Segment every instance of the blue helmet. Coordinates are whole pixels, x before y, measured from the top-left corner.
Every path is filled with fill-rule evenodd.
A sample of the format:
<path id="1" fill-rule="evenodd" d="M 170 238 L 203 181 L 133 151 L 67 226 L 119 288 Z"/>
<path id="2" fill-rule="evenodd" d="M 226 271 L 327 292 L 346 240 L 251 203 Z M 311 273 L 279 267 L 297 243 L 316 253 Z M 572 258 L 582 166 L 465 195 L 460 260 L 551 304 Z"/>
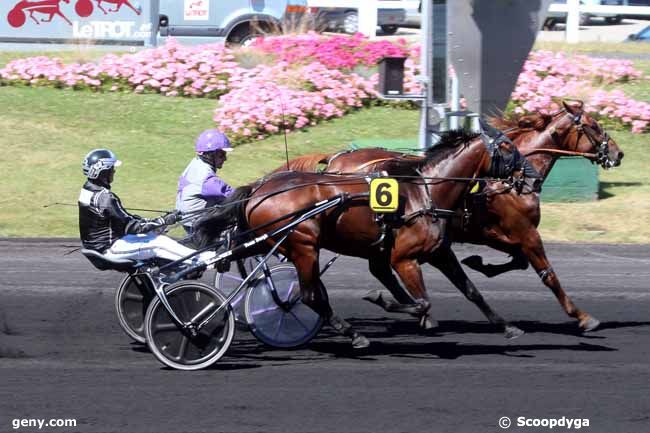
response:
<path id="1" fill-rule="evenodd" d="M 111 151 L 107 149 L 95 149 L 88 153 L 84 159 L 82 164 L 83 174 L 89 179 L 97 179 L 102 172 L 121 165 L 121 161 L 117 159 L 116 155 Z"/>

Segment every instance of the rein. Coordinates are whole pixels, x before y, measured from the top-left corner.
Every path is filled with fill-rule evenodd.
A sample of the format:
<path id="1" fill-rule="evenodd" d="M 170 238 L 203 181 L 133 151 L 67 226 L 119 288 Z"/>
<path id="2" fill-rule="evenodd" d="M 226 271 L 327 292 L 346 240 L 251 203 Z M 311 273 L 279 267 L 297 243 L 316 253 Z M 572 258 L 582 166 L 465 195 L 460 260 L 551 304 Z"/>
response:
<path id="1" fill-rule="evenodd" d="M 597 154 L 593 153 L 581 152 L 564 150 L 548 148 L 539 148 L 523 153 L 524 156 L 528 156 L 537 153 L 546 153 L 562 155 L 567 156 L 580 156 L 588 158 L 596 158 Z"/>

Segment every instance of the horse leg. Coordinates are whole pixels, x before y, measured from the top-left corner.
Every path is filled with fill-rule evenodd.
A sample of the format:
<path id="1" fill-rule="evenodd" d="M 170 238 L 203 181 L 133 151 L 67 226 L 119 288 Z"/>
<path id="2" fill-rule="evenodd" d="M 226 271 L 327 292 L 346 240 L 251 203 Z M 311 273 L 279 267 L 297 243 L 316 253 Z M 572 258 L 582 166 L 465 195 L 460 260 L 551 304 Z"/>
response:
<path id="1" fill-rule="evenodd" d="M 380 290 L 373 290 L 368 293 L 362 298 L 381 307 L 388 312 L 405 313 L 414 315 L 419 317 L 428 310 L 429 306 L 428 302 L 421 300 L 416 300 L 405 290 L 391 271 L 389 257 L 385 255 L 375 256 L 369 258 L 369 269 L 372 275 L 376 277 L 391 293 L 395 297 L 396 301 L 384 299 Z M 437 324 L 432 325 L 437 326 Z"/>
<path id="2" fill-rule="evenodd" d="M 327 320 L 332 327 L 341 334 L 351 338 L 352 346 L 356 349 L 368 347 L 370 343 L 364 336 L 355 330 L 348 322 L 334 314 L 329 302 L 328 295 L 319 275 L 320 273 L 318 255 L 318 251 L 314 248 L 301 248 L 300 251 L 295 251 L 296 254 L 292 254 L 292 261 L 297 269 L 301 291 L 302 302 L 313 310 L 322 317 Z"/>
<path id="3" fill-rule="evenodd" d="M 437 326 L 437 322 L 430 315 L 430 304 L 424 283 L 420 266 L 416 259 L 403 259 L 399 260 L 392 260 L 392 265 L 412 297 L 422 305 L 420 315 L 420 326 L 425 329 L 430 329 Z"/>
<path id="4" fill-rule="evenodd" d="M 515 338 L 521 336 L 524 332 L 518 328 L 508 323 L 488 305 L 478 290 L 465 273 L 456 256 L 449 246 L 440 246 L 430 257 L 428 262 L 442 272 L 465 296 L 469 300 L 475 304 L 487 318 L 491 323 L 503 327 L 505 337 L 509 339 Z"/>
<path id="5" fill-rule="evenodd" d="M 129 0 L 124 1 L 126 2 L 122 2 L 125 4 L 130 8 L 138 15 L 140 15 L 141 12 L 134 7 L 130 2 Z M 120 8 L 122 4 L 123 3 L 120 3 Z"/>
<path id="6" fill-rule="evenodd" d="M 461 263 L 469 267 L 469 268 L 479 272 L 490 278 L 514 270 L 524 270 L 528 268 L 529 264 L 528 258 L 526 256 L 521 250 L 520 248 L 513 248 L 509 253 L 512 257 L 511 261 L 501 264 L 494 265 L 492 264 L 484 264 L 482 256 L 475 255 L 469 256 L 462 260 Z"/>
<path id="7" fill-rule="evenodd" d="M 106 15 L 109 13 L 101 6 L 101 4 L 103 0 L 97 0 L 97 5 L 100 10 Z"/>
<path id="8" fill-rule="evenodd" d="M 591 331 L 598 327 L 600 322 L 592 316 L 576 307 L 576 306 L 561 286 L 558 276 L 551 266 L 549 261 L 546 256 L 542 241 L 538 231 L 534 228 L 530 228 L 522 243 L 522 250 L 526 254 L 532 265 L 544 284 L 552 290 L 566 314 L 578 320 L 580 328 L 584 331 Z"/>

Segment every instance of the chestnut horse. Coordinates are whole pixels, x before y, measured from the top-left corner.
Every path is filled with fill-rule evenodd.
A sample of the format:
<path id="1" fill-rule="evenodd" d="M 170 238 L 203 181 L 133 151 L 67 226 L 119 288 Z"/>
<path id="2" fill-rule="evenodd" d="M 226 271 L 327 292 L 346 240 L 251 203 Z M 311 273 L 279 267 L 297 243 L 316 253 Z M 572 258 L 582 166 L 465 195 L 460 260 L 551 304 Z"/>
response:
<path id="1" fill-rule="evenodd" d="M 410 303 L 421 307 L 412 311 L 422 317 L 422 323 L 426 323 L 430 306 L 419 263 L 428 262 L 449 275 L 463 270 L 444 239 L 446 221 L 435 216 L 432 208 L 452 208 L 463 195 L 467 187 L 467 179 L 487 175 L 492 164 L 492 158 L 481 138 L 451 133 L 445 136 L 439 146 L 428 151 L 425 157 L 414 161 L 390 161 L 381 168 L 400 179 L 400 216 L 390 230 L 391 248 L 383 248 L 379 241 L 382 233 L 368 204 L 367 196 L 351 200 L 337 208 L 325 212 L 299 224 L 278 249 L 296 266 L 299 278 L 302 300 L 341 333 L 350 337 L 355 348 L 367 347 L 368 340 L 332 311 L 325 288 L 320 278 L 319 263 L 319 251 L 323 248 L 339 253 L 369 259 L 371 272 L 390 288 L 397 284 L 398 292 L 403 290 L 390 270 L 395 270 L 408 290 Z M 226 226 L 238 221 L 240 228 L 253 227 L 256 235 L 262 235 L 287 223 L 289 215 L 322 201 L 344 193 L 352 195 L 368 192 L 368 184 L 364 175 L 340 176 L 301 172 L 283 172 L 262 180 L 250 193 L 251 187 L 241 187 L 234 195 L 239 205 L 218 209 L 199 219 L 195 224 L 195 242 L 204 246 Z M 524 333 L 508 323 L 491 309 L 475 288 L 467 286 L 460 288 L 468 299 L 475 303 L 493 324 L 500 325 L 509 339 Z M 431 185 L 430 178 L 439 179 Z M 248 197 L 243 205 L 241 197 Z"/>
<path id="2" fill-rule="evenodd" d="M 486 245 L 512 255 L 512 261 L 501 265 L 484 265 L 480 256 L 470 256 L 461 262 L 490 277 L 515 269 L 526 269 L 530 263 L 541 278 L 542 282 L 552 290 L 566 314 L 578 320 L 580 328 L 585 331 L 593 330 L 599 325 L 599 321 L 576 307 L 563 288 L 545 253 L 542 240 L 537 228 L 541 218 L 539 196 L 531 182 L 519 189 L 502 182 L 487 182 L 479 193 L 466 195 L 458 202 L 453 205 L 463 217 L 453 219 L 449 228 L 452 241 Z M 620 165 L 624 154 L 597 122 L 583 111 L 583 104 L 579 102 L 565 103 L 563 110 L 551 115 L 539 114 L 523 117 L 514 123 L 492 118 L 492 123 L 504 131 L 541 177 L 542 183 L 559 157 L 565 155 L 583 156 L 608 168 Z M 299 170 L 314 170 L 318 163 L 327 163 L 327 172 L 371 172 L 387 161 L 395 159 L 415 159 L 419 157 L 381 149 L 361 149 L 357 151 L 335 154 L 323 159 L 323 155 L 306 155 L 289 162 L 289 168 Z M 463 271 L 456 274 L 445 273 L 457 287 L 474 286 Z M 387 309 L 391 309 L 392 302 L 382 299 L 379 292 L 368 294 L 367 299 Z M 404 298 L 400 296 L 399 301 L 405 303 Z M 277 170 L 287 169 L 285 165 Z"/>

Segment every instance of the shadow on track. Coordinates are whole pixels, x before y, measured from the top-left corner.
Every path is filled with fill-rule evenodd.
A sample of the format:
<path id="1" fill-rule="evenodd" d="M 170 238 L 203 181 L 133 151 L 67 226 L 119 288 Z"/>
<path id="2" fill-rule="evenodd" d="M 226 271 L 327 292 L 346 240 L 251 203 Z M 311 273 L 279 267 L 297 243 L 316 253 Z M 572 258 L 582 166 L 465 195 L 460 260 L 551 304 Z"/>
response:
<path id="1" fill-rule="evenodd" d="M 450 320 L 439 322 L 439 326 L 428 331 L 423 331 L 419 326 L 417 321 L 396 321 L 392 318 L 383 317 L 375 319 L 349 319 L 348 321 L 357 327 L 362 328 L 364 333 L 371 337 L 378 338 L 388 338 L 402 336 L 426 335 L 431 336 L 449 334 L 499 334 L 502 330 L 486 322 L 474 322 Z M 607 337 L 597 335 L 598 331 L 609 329 L 630 328 L 650 326 L 650 322 L 631 321 L 627 322 L 602 322 L 594 332 L 584 333 L 577 327 L 575 322 L 549 323 L 534 321 L 514 321 L 510 323 L 529 333 L 544 333 L 582 337 L 588 339 L 602 339 Z M 320 337 L 325 335 L 322 331 Z"/>
<path id="2" fill-rule="evenodd" d="M 369 348 L 359 353 L 355 352 L 342 342 L 316 342 L 309 345 L 309 349 L 322 353 L 332 354 L 335 358 L 354 358 L 371 359 L 375 356 L 387 356 L 413 358 L 450 359 L 456 359 L 467 356 L 484 355 L 501 355 L 511 357 L 517 357 L 534 358 L 534 355 L 525 353 L 539 351 L 572 351 L 605 352 L 617 351 L 617 349 L 604 346 L 584 343 L 574 344 L 541 344 L 519 345 L 510 344 L 498 345 L 465 344 L 456 342 L 418 343 L 419 342 L 397 343 L 373 342 Z"/>

